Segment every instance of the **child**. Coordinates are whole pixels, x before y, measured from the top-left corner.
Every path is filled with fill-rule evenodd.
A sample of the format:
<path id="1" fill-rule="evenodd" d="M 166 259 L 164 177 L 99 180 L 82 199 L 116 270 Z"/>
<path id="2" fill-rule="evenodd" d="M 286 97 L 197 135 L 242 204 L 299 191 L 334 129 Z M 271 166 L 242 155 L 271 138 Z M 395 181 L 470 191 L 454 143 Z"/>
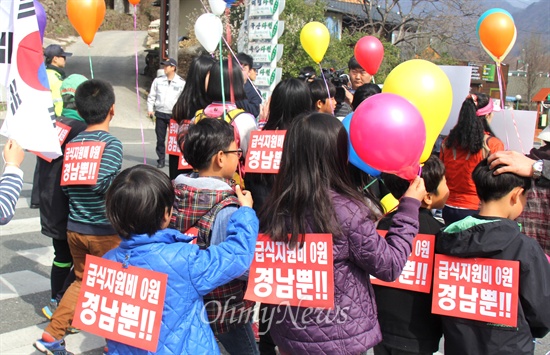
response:
<path id="1" fill-rule="evenodd" d="M 249 267 L 253 257 L 258 228 L 258 221 L 252 208 L 252 198 L 250 194 L 236 186 L 236 194 L 242 207 L 232 215 L 227 224 L 226 241 L 202 251 L 197 245 L 189 244 L 190 238 L 173 229 L 168 229 L 174 198 L 173 186 L 168 176 L 155 168 L 145 165 L 137 165 L 124 171 L 116 178 L 107 194 L 106 201 L 107 215 L 122 239 L 120 246 L 106 253 L 104 258 L 168 274 L 168 279 L 157 353 L 162 354 L 214 354 L 220 352 L 209 325 L 204 321 L 206 317 L 203 296 L 215 288 L 228 282 L 244 273 Z M 147 354 L 148 352 L 131 346 L 108 340 L 108 354 Z"/>
<path id="2" fill-rule="evenodd" d="M 488 166 L 487 159 L 483 159 L 474 170 L 472 176 L 481 205 L 479 213 L 452 224 L 437 235 L 436 252 L 456 257 L 473 258 L 478 257 L 505 260 L 516 260 L 520 262 L 518 316 L 517 327 L 510 327 L 502 325 L 451 317 L 442 317 L 446 355 L 463 354 L 534 354 L 534 338 L 542 338 L 550 331 L 550 265 L 537 241 L 521 233 L 520 228 L 514 220 L 521 214 L 526 202 L 527 191 L 531 186 L 530 178 L 521 177 L 512 173 L 494 175 L 494 171 L 503 165 L 496 166 L 493 170 Z"/>
<path id="3" fill-rule="evenodd" d="M 193 228 L 198 229 L 197 243 L 202 250 L 212 245 L 218 245 L 227 238 L 227 226 L 231 217 L 240 206 L 233 190 L 234 182 L 230 180 L 232 178 L 242 153 L 235 141 L 233 126 L 223 120 L 209 118 L 205 118 L 190 127 L 183 139 L 182 150 L 185 158 L 199 174 L 181 175 L 174 180 L 176 196 L 171 226 L 185 233 L 190 233 Z M 235 279 L 228 279 L 210 294 L 204 296 L 205 306 L 210 322 L 211 327 L 218 339 L 229 353 L 242 355 L 258 353 L 251 325 L 251 318 L 254 302 L 243 299 L 247 284 L 246 279 Z"/>
<path id="4" fill-rule="evenodd" d="M 37 169 L 39 173 L 40 213 L 41 231 L 44 236 L 51 237 L 55 255 L 51 270 L 51 296 L 49 304 L 41 310 L 47 318 L 51 319 L 65 291 L 74 279 L 74 274 L 71 270 L 73 262 L 67 236 L 67 223 L 69 216 L 69 201 L 60 184 L 63 165 L 63 155 L 50 162 L 37 157 Z M 80 74 L 72 74 L 61 83 L 61 92 L 63 103 L 61 115 L 55 119 L 70 128 L 65 140 L 60 147 L 64 154 L 66 144 L 76 137 L 79 133 L 85 130 L 87 126 L 83 118 L 78 114 L 75 101 L 75 93 L 79 85 L 88 79 Z"/>
<path id="5" fill-rule="evenodd" d="M 122 145 L 120 141 L 109 133 L 109 125 L 114 115 L 115 94 L 110 83 L 102 80 L 93 79 L 80 84 L 75 94 L 76 105 L 78 112 L 88 125 L 86 129 L 77 135 L 71 142 L 105 142 L 98 173 L 97 183 L 93 185 L 70 185 L 63 188 L 69 200 L 69 219 L 67 223 L 67 237 L 73 259 L 74 269 L 76 279 L 66 291 L 42 337 L 34 345 L 39 351 L 49 354 L 54 353 L 58 355 L 68 354 L 63 338 L 73 317 L 80 290 L 86 255 L 89 254 L 101 257 L 106 252 L 119 245 L 120 239 L 106 217 L 105 213 L 104 196 L 108 188 L 120 170 L 122 163 Z"/>
<path id="6" fill-rule="evenodd" d="M 442 333 L 440 317 L 431 313 L 432 294 L 415 292 L 395 288 L 373 285 L 378 311 L 378 318 L 384 340 L 374 348 L 375 355 L 401 354 L 405 352 L 409 354 L 431 354 L 438 351 L 439 343 Z M 422 201 L 419 213 L 419 233 L 435 235 L 444 226 L 432 216 L 430 209 L 443 208 L 449 193 L 445 178 L 445 168 L 442 162 L 435 156 L 430 156 L 422 168 L 422 177 L 425 183 L 427 194 Z M 381 174 L 385 185 L 394 196 L 399 199 L 409 187 L 409 183 L 395 175 L 387 174 Z M 387 230 L 391 225 L 395 211 L 381 220 L 378 225 L 378 229 Z"/>
<path id="7" fill-rule="evenodd" d="M 318 112 L 322 113 L 333 114 L 336 104 L 335 96 L 336 94 L 336 88 L 333 83 L 329 81 L 325 81 L 321 79 L 316 79 L 309 83 L 309 88 L 311 93 L 312 105 L 312 110 Z"/>
<path id="8" fill-rule="evenodd" d="M 290 310 L 281 305 L 272 307 L 273 316 L 270 333 L 281 353 L 302 354 L 361 354 L 382 340 L 377 318 L 369 274 L 387 281 L 395 280 L 400 274 L 411 251 L 411 243 L 418 230 L 418 208 L 426 193 L 422 178 L 416 178 L 402 199 L 392 224 L 385 239 L 378 234 L 365 198 L 351 183 L 347 166 L 349 141 L 345 128 L 336 117 L 326 114 L 314 113 L 296 118 L 291 124 L 286 134 L 279 173 L 275 180 L 275 184 L 262 210 L 260 219 L 263 231 L 271 236 L 272 240 L 289 242 L 291 247 L 298 246 L 302 233 L 331 233 L 333 237 L 335 310 L 294 308 Z"/>

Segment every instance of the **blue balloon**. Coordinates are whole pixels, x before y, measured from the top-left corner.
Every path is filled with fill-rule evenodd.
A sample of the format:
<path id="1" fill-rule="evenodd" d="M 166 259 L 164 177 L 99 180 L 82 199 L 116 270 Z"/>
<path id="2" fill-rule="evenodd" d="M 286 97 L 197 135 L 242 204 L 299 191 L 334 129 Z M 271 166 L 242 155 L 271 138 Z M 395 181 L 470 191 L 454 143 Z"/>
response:
<path id="1" fill-rule="evenodd" d="M 350 123 L 353 115 L 353 112 L 346 116 L 342 122 L 348 134 L 349 148 L 349 161 L 350 163 L 364 172 L 374 177 L 380 176 L 381 172 L 371 167 L 362 161 L 357 154 L 354 149 L 349 138 Z"/>
<path id="2" fill-rule="evenodd" d="M 476 28 L 476 33 L 478 36 L 479 39 L 479 29 L 481 24 L 486 17 L 494 13 L 503 13 L 507 15 L 514 21 L 512 15 L 507 11 L 503 9 L 499 8 L 494 8 L 488 10 L 481 15 L 477 23 Z"/>
<path id="3" fill-rule="evenodd" d="M 235 0 L 224 0 L 226 3 L 228 8 L 232 6 L 232 4 L 233 4 L 237 1 Z"/>

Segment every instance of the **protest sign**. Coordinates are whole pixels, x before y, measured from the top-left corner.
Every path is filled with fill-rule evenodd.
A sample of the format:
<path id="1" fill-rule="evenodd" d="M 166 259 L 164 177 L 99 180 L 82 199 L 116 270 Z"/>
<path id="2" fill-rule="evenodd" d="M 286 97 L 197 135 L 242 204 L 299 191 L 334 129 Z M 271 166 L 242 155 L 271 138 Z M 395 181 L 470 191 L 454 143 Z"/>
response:
<path id="1" fill-rule="evenodd" d="M 81 289 L 72 324 L 77 328 L 102 337 L 148 351 L 155 352 L 157 348 L 163 311 L 167 280 L 167 275 L 162 273 L 132 266 L 125 267 L 120 263 L 87 254 Z"/>

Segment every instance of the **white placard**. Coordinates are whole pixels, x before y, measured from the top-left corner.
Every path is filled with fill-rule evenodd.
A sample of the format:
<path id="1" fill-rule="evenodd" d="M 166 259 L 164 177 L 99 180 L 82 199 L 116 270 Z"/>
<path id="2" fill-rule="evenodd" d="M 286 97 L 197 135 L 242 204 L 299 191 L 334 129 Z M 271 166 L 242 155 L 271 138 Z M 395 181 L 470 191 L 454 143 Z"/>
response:
<path id="1" fill-rule="evenodd" d="M 444 135 L 448 135 L 450 131 L 454 126 L 458 120 L 459 114 L 462 104 L 468 95 L 470 90 L 470 83 L 472 66 L 438 66 L 444 71 L 451 83 L 453 94 L 453 102 L 451 111 L 448 119 L 441 133 Z"/>
<path id="2" fill-rule="evenodd" d="M 499 112 L 495 112 L 492 121 L 490 125 L 495 134 L 504 144 L 504 145 L 507 150 L 513 150 L 525 154 L 529 153 L 533 146 L 536 121 L 537 117 L 537 111 L 507 110 L 503 110 Z"/>

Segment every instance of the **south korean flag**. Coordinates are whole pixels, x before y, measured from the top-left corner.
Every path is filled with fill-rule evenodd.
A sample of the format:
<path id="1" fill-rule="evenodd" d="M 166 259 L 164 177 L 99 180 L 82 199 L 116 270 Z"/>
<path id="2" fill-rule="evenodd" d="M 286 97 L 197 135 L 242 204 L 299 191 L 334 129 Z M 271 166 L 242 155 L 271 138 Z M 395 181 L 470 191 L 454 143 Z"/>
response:
<path id="1" fill-rule="evenodd" d="M 46 157 L 54 159 L 62 154 L 55 126 L 55 118 L 51 113 L 54 109 L 43 58 L 43 52 L 33 0 L 0 0 L 0 83 L 6 87 L 8 108 L 6 118 L 0 130 L 0 134 L 15 140 L 25 149 L 41 153 Z"/>

